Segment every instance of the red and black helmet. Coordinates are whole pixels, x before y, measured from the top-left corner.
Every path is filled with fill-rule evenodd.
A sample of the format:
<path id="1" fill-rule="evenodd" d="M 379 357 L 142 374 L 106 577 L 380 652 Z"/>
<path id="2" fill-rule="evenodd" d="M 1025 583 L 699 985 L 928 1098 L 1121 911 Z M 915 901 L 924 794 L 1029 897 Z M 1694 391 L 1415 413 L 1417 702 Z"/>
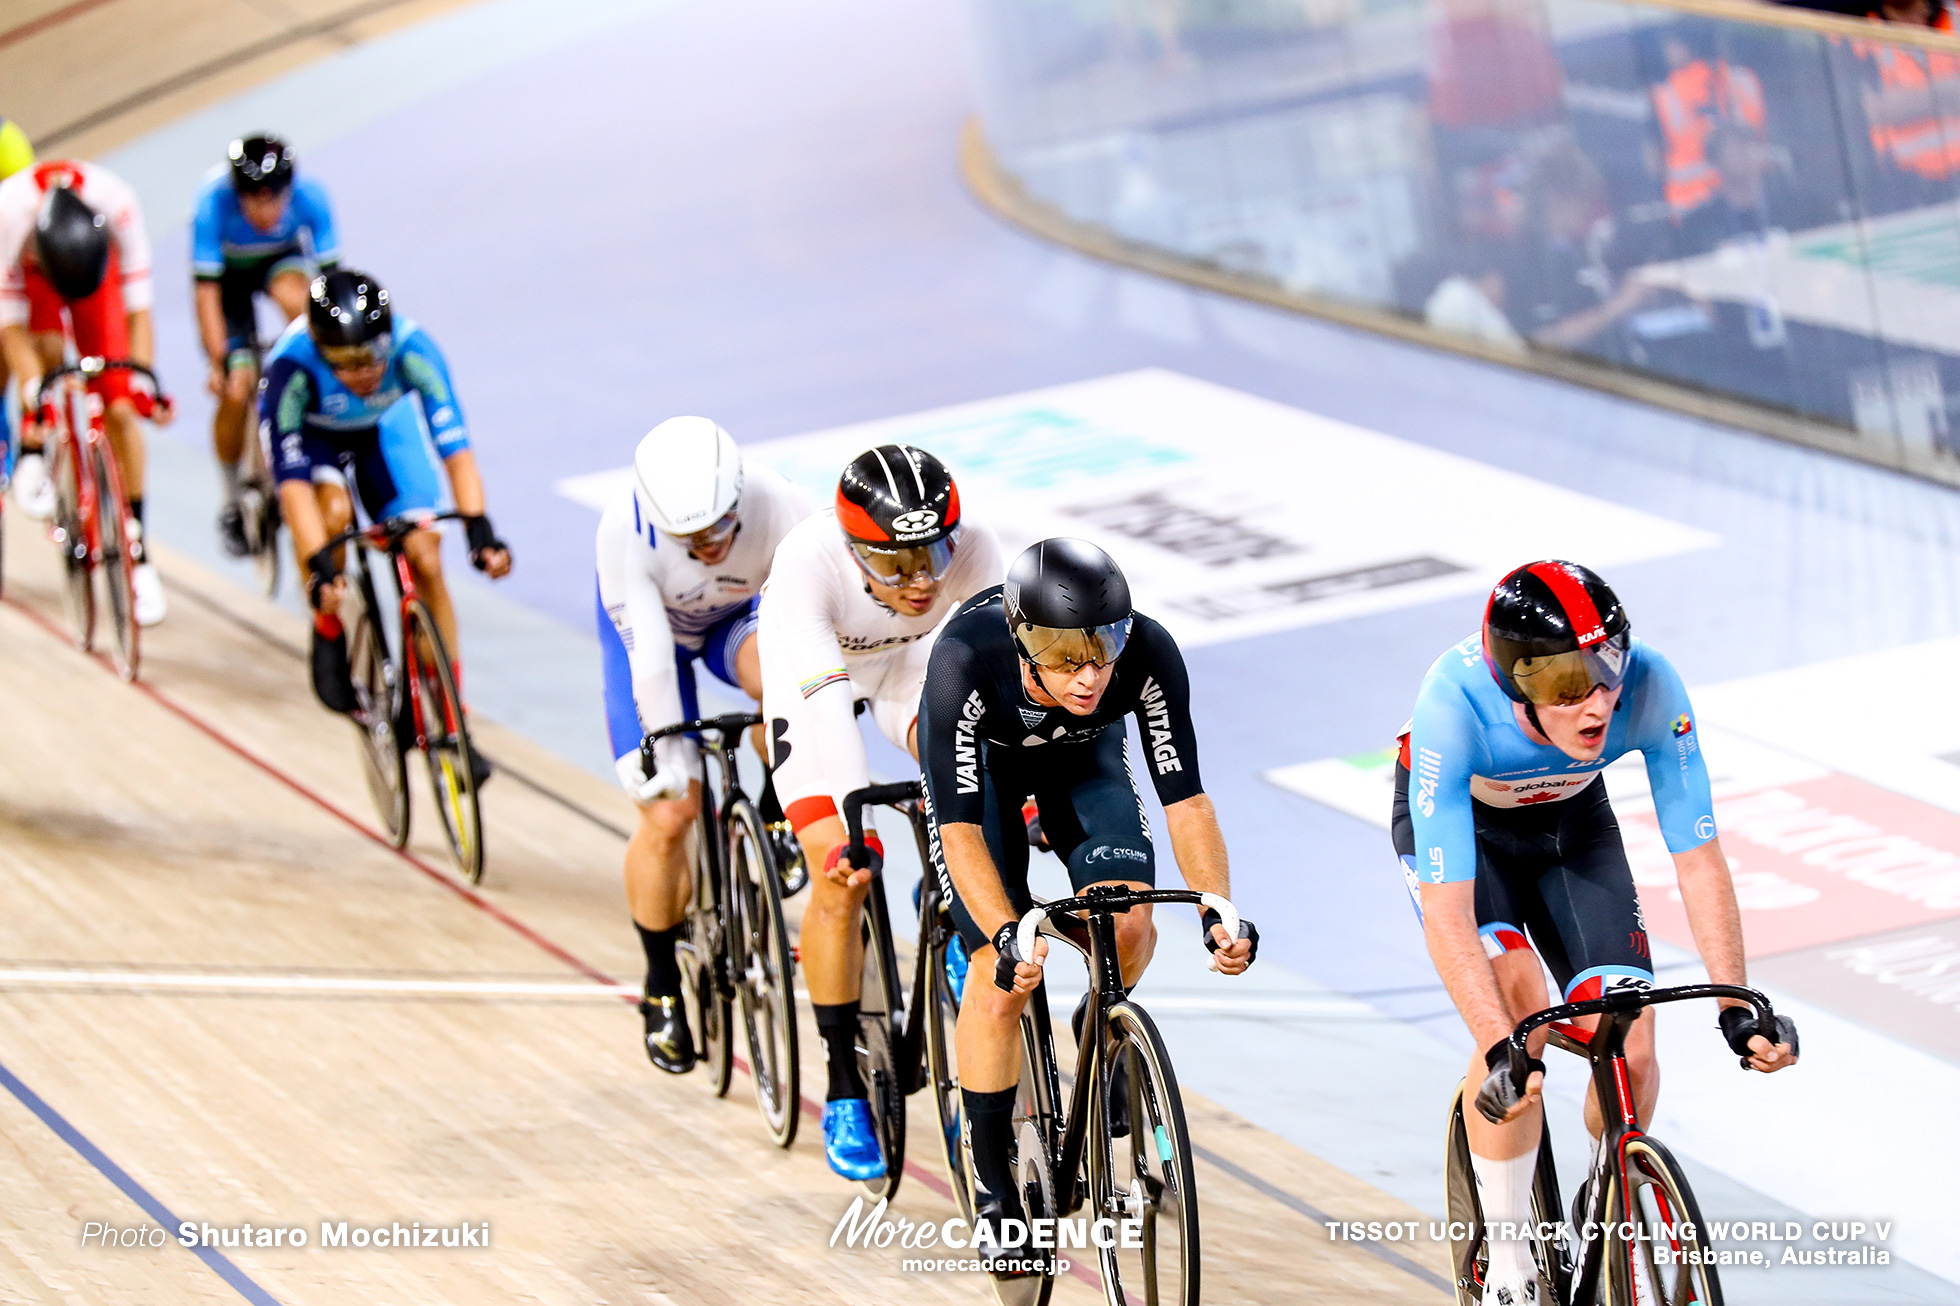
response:
<path id="1" fill-rule="evenodd" d="M 863 452 L 847 466 L 840 480 L 835 503 L 837 520 L 861 568 L 874 579 L 888 584 L 923 575 L 936 580 L 949 567 L 959 531 L 961 511 L 957 487 L 946 467 L 930 454 L 910 445 L 884 445 Z"/>
<path id="2" fill-rule="evenodd" d="M 1569 561 L 1545 560 L 1519 567 L 1503 578 L 1491 593 L 1483 624 L 1483 650 L 1489 670 L 1507 696 L 1518 702 L 1539 706 L 1577 703 L 1602 685 L 1610 691 L 1622 684 L 1628 663 L 1631 625 L 1614 591 L 1593 571 Z"/>

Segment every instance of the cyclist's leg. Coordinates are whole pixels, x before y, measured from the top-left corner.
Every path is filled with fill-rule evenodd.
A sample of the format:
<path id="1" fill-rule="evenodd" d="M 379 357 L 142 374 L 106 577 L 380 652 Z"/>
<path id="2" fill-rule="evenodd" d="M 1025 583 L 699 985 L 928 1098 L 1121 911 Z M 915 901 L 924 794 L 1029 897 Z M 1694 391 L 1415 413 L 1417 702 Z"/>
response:
<path id="1" fill-rule="evenodd" d="M 276 259 L 265 279 L 264 290 L 279 308 L 286 322 L 290 322 L 306 311 L 309 295 L 309 278 L 305 263 L 296 256 Z"/>
<path id="2" fill-rule="evenodd" d="M 251 420 L 257 377 L 254 347 L 256 340 L 254 295 L 264 288 L 267 263 L 260 261 L 226 267 L 220 278 L 220 297 L 227 339 L 224 383 L 213 418 L 213 447 L 220 469 L 226 503 L 236 503 L 239 486 L 239 465 L 244 453 L 244 443 Z"/>
<path id="3" fill-rule="evenodd" d="M 1078 894 L 1094 883 L 1115 883 L 1144 890 L 1155 886 L 1154 850 L 1144 809 L 1129 766 L 1126 731 L 1120 723 L 1104 731 L 1088 748 L 1075 748 L 1075 757 L 1062 766 L 1052 764 L 1035 794 L 1042 827 L 1054 852 L 1068 868 L 1072 886 Z M 1145 903 L 1113 918 L 1125 986 L 1135 985 L 1150 961 L 1156 941 L 1152 906 Z"/>
<path id="4" fill-rule="evenodd" d="M 684 920 L 692 886 L 686 839 L 701 812 L 700 782 L 690 778 L 685 798 L 654 801 L 640 805 L 637 825 L 627 847 L 624 870 L 627 900 L 648 962 L 645 991 L 648 997 L 678 997 L 680 992 L 680 976 L 673 949 Z M 675 646 L 683 719 L 694 719 L 698 714 L 691 654 Z M 686 741 L 685 764 L 692 770 L 696 754 L 691 741 Z M 608 695 L 613 694 L 611 659 L 607 659 Z M 602 616 L 602 633 L 614 629 Z"/>
<path id="5" fill-rule="evenodd" d="M 434 511 L 441 501 L 441 480 L 413 405 L 404 403 L 389 409 L 377 424 L 372 441 L 363 444 L 355 460 L 355 474 L 364 507 L 375 521 L 419 511 Z M 454 662 L 460 692 L 460 647 L 453 609 L 441 563 L 441 536 L 434 527 L 413 531 L 404 542 L 404 552 L 423 602 L 428 606 Z"/>
<path id="6" fill-rule="evenodd" d="M 1527 923 L 1567 1001 L 1585 1001 L 1619 988 L 1651 988 L 1654 980 L 1646 926 L 1618 826 L 1602 782 L 1564 803 L 1559 834 L 1560 860 L 1538 878 L 1534 909 L 1539 918 Z M 1652 1008 L 1644 1011 L 1627 1034 L 1625 1052 L 1640 1120 L 1651 1120 L 1660 1087 L 1655 1051 L 1655 1020 Z M 1600 1105 L 1590 1087 L 1585 1107 L 1587 1126 L 1596 1137 L 1602 1129 Z M 1594 1028 L 1599 1017 L 1587 1017 L 1577 1023 Z"/>
<path id="7" fill-rule="evenodd" d="M 760 702 L 762 691 L 758 632 L 760 595 L 751 598 L 742 608 L 717 622 L 705 632 L 701 658 L 703 664 L 717 679 Z M 774 799 L 774 792 L 765 775 L 761 814 L 767 823 L 779 822 L 783 819 Z M 763 727 L 757 725 L 748 732 L 751 746 L 767 766 L 767 752 Z"/>

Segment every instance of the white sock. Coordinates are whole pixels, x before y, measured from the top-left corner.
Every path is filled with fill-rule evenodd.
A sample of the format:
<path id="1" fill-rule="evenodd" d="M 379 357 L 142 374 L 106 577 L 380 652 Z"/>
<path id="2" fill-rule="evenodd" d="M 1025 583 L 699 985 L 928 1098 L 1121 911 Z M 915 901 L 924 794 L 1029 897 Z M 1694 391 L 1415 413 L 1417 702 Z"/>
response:
<path id="1" fill-rule="evenodd" d="M 1531 1191 L 1536 1165 L 1536 1148 L 1516 1158 L 1494 1159 L 1471 1154 L 1485 1226 L 1489 1261 L 1486 1279 L 1486 1301 L 1512 1306 L 1530 1306 L 1537 1301 L 1537 1269 L 1532 1255 L 1533 1243 L 1529 1238 L 1497 1236 L 1505 1225 L 1516 1226 L 1511 1232 L 1519 1232 L 1532 1221 Z M 1513 1295 L 1506 1302 L 1504 1289 Z"/>

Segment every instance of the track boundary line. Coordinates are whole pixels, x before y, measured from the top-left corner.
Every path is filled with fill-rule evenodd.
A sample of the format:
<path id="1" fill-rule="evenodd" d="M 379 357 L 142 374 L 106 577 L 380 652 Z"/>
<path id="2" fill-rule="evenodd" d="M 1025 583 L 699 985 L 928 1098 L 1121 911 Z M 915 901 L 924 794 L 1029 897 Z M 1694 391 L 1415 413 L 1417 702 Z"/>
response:
<path id="1" fill-rule="evenodd" d="M 62 1115 L 23 1082 L 5 1065 L 0 1063 L 0 1084 L 46 1125 L 50 1130 L 167 1231 L 173 1231 L 184 1222 Z M 200 1245 L 187 1249 L 254 1306 L 282 1306 L 279 1302 L 217 1249 Z M 170 1243 L 181 1246 L 172 1232 L 169 1236 Z"/>

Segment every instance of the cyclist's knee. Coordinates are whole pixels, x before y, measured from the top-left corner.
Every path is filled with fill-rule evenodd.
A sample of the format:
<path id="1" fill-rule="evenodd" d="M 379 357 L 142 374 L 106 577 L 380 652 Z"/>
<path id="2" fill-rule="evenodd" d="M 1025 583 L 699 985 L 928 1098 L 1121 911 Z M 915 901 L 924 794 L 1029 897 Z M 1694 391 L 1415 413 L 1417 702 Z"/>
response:
<path id="1" fill-rule="evenodd" d="M 656 844 L 670 846 L 684 838 L 700 813 L 699 806 L 684 799 L 653 801 L 641 808 L 641 823 Z"/>
<path id="2" fill-rule="evenodd" d="M 977 978 L 969 980 L 959 1009 L 959 1020 L 983 1031 L 996 1030 L 1005 1035 L 1016 1028 L 1030 996 L 1002 990 L 992 980 L 998 955 L 992 947 L 972 951 L 968 974 Z"/>
<path id="3" fill-rule="evenodd" d="M 440 536 L 432 530 L 418 530 L 409 536 L 404 544 L 404 551 L 419 583 L 426 588 L 440 585 L 442 578 Z"/>
<path id="4" fill-rule="evenodd" d="M 1132 908 L 1127 912 L 1114 917 L 1116 937 L 1119 955 L 1127 961 L 1133 959 L 1147 961 L 1154 948 L 1156 933 L 1151 907 L 1146 905 Z"/>
<path id="5" fill-rule="evenodd" d="M 241 368 L 228 371 L 225 382 L 225 400 L 231 405 L 245 407 L 251 400 L 257 379 L 256 374 L 252 369 Z"/>

